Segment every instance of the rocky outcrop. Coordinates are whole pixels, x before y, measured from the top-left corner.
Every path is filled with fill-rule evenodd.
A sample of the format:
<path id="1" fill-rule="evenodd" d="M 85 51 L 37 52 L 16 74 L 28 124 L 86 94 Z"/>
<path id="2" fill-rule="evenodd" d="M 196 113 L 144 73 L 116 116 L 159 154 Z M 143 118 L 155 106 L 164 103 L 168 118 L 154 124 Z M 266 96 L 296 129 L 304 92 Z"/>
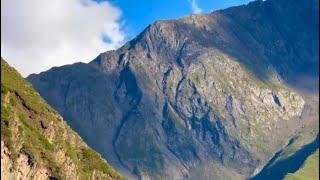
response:
<path id="1" fill-rule="evenodd" d="M 89 145 L 99 152 L 115 167 L 129 178 L 149 179 L 194 179 L 199 178 L 204 179 L 229 177 L 231 179 L 244 179 L 254 176 L 278 150 L 284 147 L 292 137 L 304 127 L 318 125 L 317 110 L 310 108 L 314 105 L 301 92 L 309 89 L 302 83 L 294 83 L 300 77 L 315 79 L 319 76 L 318 63 L 318 32 L 317 19 L 318 9 L 315 5 L 319 1 L 285 0 L 256 1 L 244 6 L 235 7 L 205 15 L 194 15 L 177 20 L 156 22 L 145 29 L 139 36 L 115 51 L 109 51 L 101 54 L 89 64 L 78 63 L 57 68 L 27 78 L 44 98 L 67 119 L 73 129 L 77 131 Z M 312 111 L 311 118 L 303 115 L 307 111 Z M 313 93 L 312 98 L 319 96 Z"/>
<path id="2" fill-rule="evenodd" d="M 12 155 L 9 150 L 7 146 L 5 146 L 3 141 L 1 141 L 1 178 L 6 179 L 21 179 L 25 180 L 28 179 L 35 179 L 44 180 L 49 179 L 49 173 L 47 169 L 47 168 L 39 166 L 38 164 L 32 164 L 31 161 L 30 156 L 27 155 L 22 153 L 18 155 L 18 158 L 16 159 L 16 163 L 17 164 L 13 165 L 14 162 L 11 158 Z"/>

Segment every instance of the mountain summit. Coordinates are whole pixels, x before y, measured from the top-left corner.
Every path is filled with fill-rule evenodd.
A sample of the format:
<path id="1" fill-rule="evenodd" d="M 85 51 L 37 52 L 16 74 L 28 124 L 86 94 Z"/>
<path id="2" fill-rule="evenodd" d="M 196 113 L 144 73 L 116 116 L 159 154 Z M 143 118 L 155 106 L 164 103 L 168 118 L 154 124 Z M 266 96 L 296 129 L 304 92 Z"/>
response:
<path id="1" fill-rule="evenodd" d="M 145 29 L 140 35 L 117 50 L 103 53 L 88 64 L 82 63 L 53 68 L 43 73 L 31 75 L 27 78 L 46 101 L 59 112 L 75 131 L 92 147 L 128 178 L 153 179 L 244 179 L 256 176 L 279 151 L 286 152 L 285 148 L 298 141 L 302 145 L 310 141 L 301 141 L 301 137 L 307 137 L 312 141 L 318 132 L 319 116 L 318 88 L 313 86 L 319 79 L 318 42 L 319 31 L 318 26 L 318 0 L 258 0 L 242 6 L 234 7 L 204 15 L 192 15 L 178 20 L 158 21 Z M 301 132 L 311 132 L 306 136 L 300 136 Z M 292 152 L 298 151 L 293 148 Z"/>

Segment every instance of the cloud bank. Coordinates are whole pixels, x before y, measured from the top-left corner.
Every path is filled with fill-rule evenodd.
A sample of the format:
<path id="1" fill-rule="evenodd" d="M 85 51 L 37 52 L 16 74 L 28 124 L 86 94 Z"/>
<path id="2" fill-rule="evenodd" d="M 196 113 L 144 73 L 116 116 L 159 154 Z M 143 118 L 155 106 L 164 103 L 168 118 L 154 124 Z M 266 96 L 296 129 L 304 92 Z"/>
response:
<path id="1" fill-rule="evenodd" d="M 193 13 L 198 14 L 202 12 L 202 9 L 197 5 L 197 1 L 195 0 L 189 0 L 190 5 L 193 12 Z"/>
<path id="2" fill-rule="evenodd" d="M 1 55 L 24 76 L 33 73 L 38 73 L 54 66 L 59 66 L 81 61 L 86 62 L 90 61 L 102 52 L 119 47 L 124 41 L 125 35 L 121 30 L 121 11 L 106 1 L 98 3 L 90 0 L 50 0 L 46 1 L 42 0 L 1 0 Z"/>

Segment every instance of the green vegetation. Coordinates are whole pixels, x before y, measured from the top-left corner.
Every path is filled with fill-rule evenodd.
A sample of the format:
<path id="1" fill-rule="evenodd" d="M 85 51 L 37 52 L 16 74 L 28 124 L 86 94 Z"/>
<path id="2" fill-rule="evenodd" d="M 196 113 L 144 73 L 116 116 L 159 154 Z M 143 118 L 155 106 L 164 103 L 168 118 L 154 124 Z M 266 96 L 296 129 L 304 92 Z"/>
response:
<path id="1" fill-rule="evenodd" d="M 113 177 L 118 177 L 114 175 L 116 175 L 116 172 L 108 165 L 106 165 L 106 162 L 102 161 L 101 160 L 100 156 L 95 152 L 92 150 L 87 148 L 83 148 L 78 155 L 81 164 L 85 164 L 87 165 L 82 167 L 83 176 L 89 178 L 93 170 L 98 170 L 104 173 L 113 175 L 111 176 Z"/>
<path id="2" fill-rule="evenodd" d="M 58 159 L 64 157 L 57 154 L 61 150 L 66 156 L 70 157 L 77 171 L 74 173 L 82 179 L 91 179 L 94 170 L 96 175 L 101 176 L 107 179 L 122 179 L 122 177 L 114 170 L 101 158 L 99 154 L 87 147 L 77 135 L 62 121 L 60 116 L 41 98 L 39 94 L 35 92 L 30 84 L 20 76 L 18 72 L 12 68 L 1 58 L 1 139 L 8 148 L 12 156 L 14 162 L 21 153 L 28 155 L 30 161 L 41 165 L 50 169 L 51 176 L 60 179 L 68 179 L 68 176 L 62 166 Z M 44 123 L 47 127 L 42 127 Z M 49 141 L 49 134 L 51 134 Z"/>
<path id="3" fill-rule="evenodd" d="M 2 94 L 8 91 L 19 94 L 21 97 L 25 102 L 28 107 L 37 112 L 42 112 L 46 109 L 50 109 L 52 111 L 54 110 L 48 106 L 42 98 L 40 98 L 39 94 L 33 90 L 32 86 L 23 78 L 20 75 L 16 70 L 11 67 L 2 59 L 1 60 L 1 92 Z"/>
<path id="4" fill-rule="evenodd" d="M 8 128 L 9 126 L 9 111 L 6 106 L 1 105 L 1 139 L 2 139 L 9 145 L 7 146 L 11 146 L 12 142 L 11 144 L 10 140 L 12 136 L 12 133 L 10 129 Z"/>
<path id="5" fill-rule="evenodd" d="M 36 137 L 36 140 L 41 144 L 40 148 L 43 148 L 48 149 L 48 150 L 53 148 L 53 146 L 44 136 L 29 123 L 26 120 L 24 116 L 25 115 L 20 114 L 19 117 L 19 119 L 25 127 L 26 128 L 23 128 L 28 134 L 31 137 Z M 38 144 L 36 143 L 31 143 L 34 144 Z M 33 138 L 32 140 L 34 140 Z"/>
<path id="6" fill-rule="evenodd" d="M 288 180 L 315 180 L 319 179 L 319 148 L 314 154 L 310 155 L 306 161 L 305 162 L 302 168 L 301 168 L 296 172 L 293 174 L 291 174 L 287 175 L 285 179 Z"/>
<path id="7" fill-rule="evenodd" d="M 314 127 L 316 128 L 312 131 L 310 130 L 301 132 L 294 142 L 284 149 L 282 153 L 281 153 L 279 157 L 274 163 L 275 163 L 282 160 L 286 159 L 291 156 L 293 155 L 305 145 L 311 143 L 314 139 L 317 133 L 317 127 Z"/>

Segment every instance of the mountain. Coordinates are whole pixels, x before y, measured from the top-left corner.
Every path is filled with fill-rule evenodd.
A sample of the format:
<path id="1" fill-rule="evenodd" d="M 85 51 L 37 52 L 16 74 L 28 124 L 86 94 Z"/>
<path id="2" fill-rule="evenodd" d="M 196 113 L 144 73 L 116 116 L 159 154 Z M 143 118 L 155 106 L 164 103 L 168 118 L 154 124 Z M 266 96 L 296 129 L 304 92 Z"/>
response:
<path id="1" fill-rule="evenodd" d="M 138 36 L 117 50 L 105 52 L 89 63 L 77 63 L 60 67 L 55 67 L 45 72 L 31 75 L 27 78 L 46 101 L 63 116 L 74 130 L 80 134 L 84 141 L 101 154 L 114 167 L 129 179 L 242 179 L 252 178 L 262 172 L 269 162 L 277 157 L 277 152 L 286 152 L 290 145 L 300 141 L 301 132 L 309 132 L 308 141 L 303 138 L 300 144 L 291 149 L 291 153 L 298 153 L 303 146 L 317 137 L 319 121 L 319 91 L 318 87 L 319 73 L 319 57 L 318 0 L 258 0 L 242 6 L 234 7 L 204 15 L 193 15 L 176 20 L 157 21 L 149 26 Z"/>
<path id="2" fill-rule="evenodd" d="M 86 145 L 80 137 L 76 133 L 72 131 L 59 114 L 48 105 L 32 87 L 16 70 L 11 67 L 1 58 L 1 179 L 50 179 L 54 180 L 61 179 L 123 179 L 113 168 L 94 151 Z"/>

